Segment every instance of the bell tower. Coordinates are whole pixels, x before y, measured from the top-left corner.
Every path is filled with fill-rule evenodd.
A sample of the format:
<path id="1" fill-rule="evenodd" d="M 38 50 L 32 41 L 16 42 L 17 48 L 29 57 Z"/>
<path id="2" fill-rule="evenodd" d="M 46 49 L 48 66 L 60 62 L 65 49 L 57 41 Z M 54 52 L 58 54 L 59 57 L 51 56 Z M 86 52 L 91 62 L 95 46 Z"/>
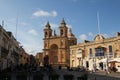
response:
<path id="1" fill-rule="evenodd" d="M 52 30 L 50 25 L 48 21 L 46 25 L 45 24 L 44 34 L 44 38 L 50 38 L 52 35 Z"/>
<path id="2" fill-rule="evenodd" d="M 65 22 L 64 19 L 63 19 L 59 28 L 60 32 L 60 37 L 67 37 L 67 27 Z"/>

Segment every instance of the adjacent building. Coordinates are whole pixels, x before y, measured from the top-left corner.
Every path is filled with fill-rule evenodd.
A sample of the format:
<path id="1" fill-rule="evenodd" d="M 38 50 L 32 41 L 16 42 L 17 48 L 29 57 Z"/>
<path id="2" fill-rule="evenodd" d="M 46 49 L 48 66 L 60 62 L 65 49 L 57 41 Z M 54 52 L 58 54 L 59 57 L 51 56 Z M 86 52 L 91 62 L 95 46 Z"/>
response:
<path id="1" fill-rule="evenodd" d="M 40 66 L 38 67 L 43 66 L 43 59 L 44 61 L 43 56 L 43 52 L 38 52 L 35 57 L 37 62 L 37 65 Z"/>
<path id="2" fill-rule="evenodd" d="M 4 27 L 0 25 L 0 63 L 1 67 L 0 65 L 1 69 L 4 69 L 11 66 L 12 65 L 17 65 L 19 60 L 19 43 L 14 37 L 12 34 L 12 32 L 7 31 L 3 28 Z"/>
<path id="3" fill-rule="evenodd" d="M 27 54 L 25 50 L 23 49 L 25 48 L 20 47 L 19 62 L 19 64 L 25 65 L 26 64 L 30 64 L 30 58 L 29 54 Z"/>
<path id="4" fill-rule="evenodd" d="M 69 64 L 70 54 L 69 56 L 70 52 L 70 48 L 68 48 L 72 45 L 76 45 L 77 44 L 77 40 L 73 33 L 72 32 L 70 27 L 69 29 L 66 25 L 66 22 L 63 20 L 65 19 L 63 19 L 59 27 L 59 35 L 55 33 L 57 32 L 54 30 L 54 31 L 52 30 L 50 25 L 48 21 L 46 25 L 45 24 L 44 33 L 44 39 L 43 37 L 44 43 L 43 56 L 47 56 L 46 55 L 48 56 L 48 61 L 50 65 L 55 66 L 59 66 L 57 65 L 64 66 L 68 66 Z"/>
<path id="5" fill-rule="evenodd" d="M 119 72 L 120 70 L 120 35 L 119 31 L 115 37 L 106 38 L 100 34 L 96 35 L 93 41 L 90 41 L 86 40 L 82 43 L 76 44 L 78 45 L 70 46 L 70 67 L 74 67 L 83 66 L 87 68 L 89 70 L 93 70 L 97 69 L 100 70 L 104 70 L 108 69 L 108 67 L 112 68 L 114 67 L 118 69 Z"/>

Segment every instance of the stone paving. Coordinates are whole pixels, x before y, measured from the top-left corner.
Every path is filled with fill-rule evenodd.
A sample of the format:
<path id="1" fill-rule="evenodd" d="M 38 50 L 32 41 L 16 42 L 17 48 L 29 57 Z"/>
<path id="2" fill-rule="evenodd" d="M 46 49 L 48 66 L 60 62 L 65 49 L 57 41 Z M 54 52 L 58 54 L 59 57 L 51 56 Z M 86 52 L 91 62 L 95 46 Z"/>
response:
<path id="1" fill-rule="evenodd" d="M 59 70 L 57 68 L 54 72 L 54 73 L 59 75 L 58 78 L 59 79 L 50 79 L 49 76 L 51 74 L 53 74 L 53 72 L 47 72 L 41 71 L 39 72 L 43 74 L 43 77 L 42 75 L 43 79 L 41 78 L 41 79 L 36 78 L 34 79 L 34 74 L 36 74 L 36 72 L 30 72 L 32 73 L 28 72 L 21 72 L 20 74 L 23 74 L 27 76 L 27 77 L 23 79 L 18 76 L 19 78 L 20 79 L 16 79 L 16 77 L 14 77 L 20 73 L 16 72 L 18 73 L 8 73 L 12 75 L 11 79 L 7 79 L 7 80 L 84 80 L 82 79 L 78 79 L 78 77 L 80 77 L 84 75 L 85 73 L 86 72 L 72 71 L 68 71 L 67 69 L 63 69 Z M 116 73 L 113 72 L 109 74 L 105 74 L 107 73 L 103 71 L 99 71 L 92 73 L 93 72 L 88 72 L 88 79 L 83 79 L 86 80 L 120 80 L 120 73 L 116 72 Z M 69 79 L 65 79 L 64 76 L 65 75 L 66 75 L 66 74 L 71 76 L 72 75 L 74 76 L 70 78 Z M 1 80 L 6 80 L 4 79 L 0 79 Z M 87 77 L 86 74 L 85 77 Z"/>
<path id="2" fill-rule="evenodd" d="M 88 77 L 89 79 L 87 80 L 120 80 L 120 73 L 118 72 L 113 72 L 108 74 L 104 71 L 98 71 L 93 73 L 91 72 Z"/>

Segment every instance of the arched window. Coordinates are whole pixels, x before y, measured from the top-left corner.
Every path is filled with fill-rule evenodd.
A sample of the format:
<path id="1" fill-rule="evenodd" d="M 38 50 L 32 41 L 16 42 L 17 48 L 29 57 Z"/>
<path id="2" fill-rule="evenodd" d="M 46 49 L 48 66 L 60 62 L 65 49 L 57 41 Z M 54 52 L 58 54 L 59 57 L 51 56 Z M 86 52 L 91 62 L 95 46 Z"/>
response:
<path id="1" fill-rule="evenodd" d="M 61 32 L 60 34 L 62 37 L 63 33 L 63 30 L 59 31 Z"/>
<path id="2" fill-rule="evenodd" d="M 48 33 L 46 31 L 45 33 L 45 37 L 47 37 Z"/>
<path id="3" fill-rule="evenodd" d="M 55 46 L 54 44 L 53 49 L 55 52 L 58 48 L 58 46 L 56 45 Z"/>

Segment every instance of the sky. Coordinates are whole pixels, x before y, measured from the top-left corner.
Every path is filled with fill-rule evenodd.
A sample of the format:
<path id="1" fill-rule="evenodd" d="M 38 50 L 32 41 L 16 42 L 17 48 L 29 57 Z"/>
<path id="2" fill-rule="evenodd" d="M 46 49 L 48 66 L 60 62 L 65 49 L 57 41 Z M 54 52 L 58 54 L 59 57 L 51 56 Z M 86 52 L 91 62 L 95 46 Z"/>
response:
<path id="1" fill-rule="evenodd" d="M 0 0 L 0 24 L 2 24 L 3 19 L 4 21 L 4 27 L 6 30 L 7 31 L 11 31 L 16 39 L 20 42 L 20 45 L 22 45 L 26 52 L 30 54 L 36 55 L 37 52 L 42 52 L 43 46 L 43 42 L 44 34 L 43 29 L 44 29 L 47 22 L 49 21 L 50 24 L 52 29 L 55 30 L 58 35 L 60 33 L 58 32 L 60 24 L 63 18 L 64 18 L 65 21 L 68 27 L 72 28 L 72 33 L 76 36 L 77 40 L 77 43 L 80 43 L 84 41 L 84 40 L 88 40 L 92 41 L 97 34 L 100 34 L 107 38 L 115 36 L 117 32 L 120 32 L 120 0 Z M 99 28 L 98 26 L 99 23 Z"/>

